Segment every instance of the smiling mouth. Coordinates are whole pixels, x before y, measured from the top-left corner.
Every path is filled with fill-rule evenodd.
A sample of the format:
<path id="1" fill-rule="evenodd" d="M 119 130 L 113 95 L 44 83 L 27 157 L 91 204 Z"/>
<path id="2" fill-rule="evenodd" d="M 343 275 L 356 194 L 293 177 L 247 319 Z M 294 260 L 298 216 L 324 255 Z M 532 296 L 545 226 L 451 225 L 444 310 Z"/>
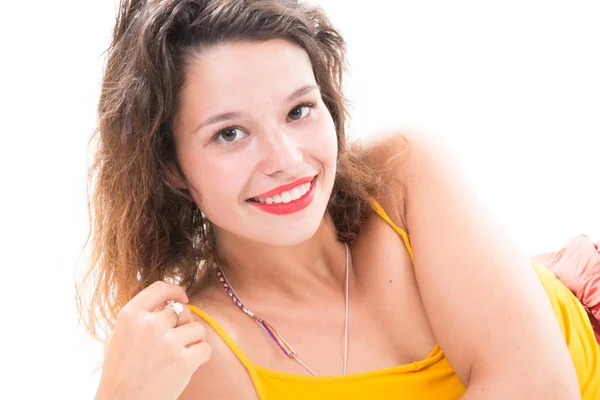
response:
<path id="1" fill-rule="evenodd" d="M 301 199 L 311 192 L 311 187 L 315 184 L 316 176 L 310 181 L 305 183 L 301 183 L 297 185 L 292 188 L 270 196 L 260 197 L 254 197 L 246 201 L 257 203 L 270 205 L 273 204 L 285 204 L 293 202 Z"/>

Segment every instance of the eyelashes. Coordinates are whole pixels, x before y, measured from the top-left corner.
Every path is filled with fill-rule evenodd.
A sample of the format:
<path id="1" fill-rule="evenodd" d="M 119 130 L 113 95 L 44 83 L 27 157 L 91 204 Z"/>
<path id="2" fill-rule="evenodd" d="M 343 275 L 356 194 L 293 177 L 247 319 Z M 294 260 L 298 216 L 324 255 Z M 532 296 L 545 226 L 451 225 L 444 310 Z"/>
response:
<path id="1" fill-rule="evenodd" d="M 315 106 L 315 104 L 309 102 L 303 103 L 302 103 L 295 106 L 288 114 L 288 119 L 292 111 L 300 109 L 307 108 L 308 110 L 308 114 Z M 290 120 L 294 121 L 299 120 L 305 118 L 305 117 L 297 119 L 293 118 Z"/>
<path id="2" fill-rule="evenodd" d="M 217 141 L 226 144 L 232 144 L 240 140 L 238 133 L 242 135 L 247 135 L 243 128 L 236 126 L 225 126 L 218 129 L 216 133 L 213 136 L 211 141 Z M 312 110 L 316 107 L 316 104 L 311 102 L 303 102 L 293 107 L 288 113 L 286 117 L 286 121 L 291 123 L 292 122 L 300 121 L 307 118 L 312 114 Z M 292 116 L 292 112 L 300 110 L 300 114 L 296 113 Z M 305 113 L 301 112 L 306 109 Z"/>
<path id="3" fill-rule="evenodd" d="M 246 134 L 241 128 L 237 127 L 228 127 L 226 128 L 221 130 L 214 136 L 215 140 L 218 140 L 225 143 L 232 143 L 237 140 L 234 139 L 237 137 L 237 132 L 242 132 L 240 133 Z M 227 140 L 229 139 L 224 135 L 232 133 L 235 135 L 232 139 L 230 136 L 231 140 Z"/>

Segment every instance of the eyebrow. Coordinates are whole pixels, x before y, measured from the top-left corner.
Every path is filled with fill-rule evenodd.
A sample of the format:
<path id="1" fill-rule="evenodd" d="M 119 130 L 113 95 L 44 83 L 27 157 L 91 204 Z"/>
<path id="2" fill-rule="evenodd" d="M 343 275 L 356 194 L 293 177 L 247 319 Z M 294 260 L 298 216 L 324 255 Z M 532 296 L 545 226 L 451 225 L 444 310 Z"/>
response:
<path id="1" fill-rule="evenodd" d="M 230 111 L 217 114 L 211 116 L 197 126 L 192 132 L 192 134 L 196 133 L 201 129 L 205 127 L 219 122 L 233 119 L 238 118 L 242 116 L 242 112 L 236 111 Z M 285 98 L 284 102 L 287 103 L 291 102 L 304 95 L 314 90 L 318 90 L 319 86 L 313 84 L 309 84 L 301 87 L 297 89 Z"/>

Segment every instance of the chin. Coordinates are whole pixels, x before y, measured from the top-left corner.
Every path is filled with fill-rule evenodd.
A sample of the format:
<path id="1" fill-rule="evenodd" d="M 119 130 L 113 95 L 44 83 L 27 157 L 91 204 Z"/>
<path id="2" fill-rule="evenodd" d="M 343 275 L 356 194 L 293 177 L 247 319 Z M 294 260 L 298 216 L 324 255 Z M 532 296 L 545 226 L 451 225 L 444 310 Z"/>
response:
<path id="1" fill-rule="evenodd" d="M 252 227 L 250 231 L 247 231 L 245 236 L 255 241 L 269 246 L 282 247 L 292 246 L 306 242 L 313 238 L 320 228 L 323 221 L 323 213 L 319 213 L 312 210 L 312 212 L 308 213 L 304 217 L 292 220 L 288 220 L 284 225 L 280 224 L 273 225 L 271 224 L 257 224 Z M 255 227 L 260 226 L 258 230 Z"/>
<path id="2" fill-rule="evenodd" d="M 296 230 L 290 230 L 284 233 L 280 233 L 276 235 L 270 235 L 264 238 L 264 242 L 272 246 L 281 247 L 285 247 L 297 245 L 308 241 L 313 238 L 319 228 L 316 225 L 315 229 L 307 229 L 302 231 Z"/>

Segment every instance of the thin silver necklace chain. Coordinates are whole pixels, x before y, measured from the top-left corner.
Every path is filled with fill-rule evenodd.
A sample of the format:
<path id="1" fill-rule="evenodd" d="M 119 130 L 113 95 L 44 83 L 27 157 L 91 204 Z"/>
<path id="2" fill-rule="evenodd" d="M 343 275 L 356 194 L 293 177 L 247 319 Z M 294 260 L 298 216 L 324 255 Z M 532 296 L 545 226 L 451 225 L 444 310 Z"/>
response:
<path id="1" fill-rule="evenodd" d="M 349 250 L 348 245 L 344 242 L 345 250 L 345 313 L 344 328 L 343 375 L 346 377 L 347 373 L 348 339 L 349 335 Z M 242 309 L 247 315 L 251 317 L 262 327 L 259 321 L 254 318 L 255 314 L 248 308 L 235 291 L 220 265 L 216 256 L 215 257 L 215 263 L 218 269 L 231 291 L 243 307 Z M 319 376 L 316 372 L 306 365 L 296 354 L 292 353 L 291 357 L 295 359 L 298 363 L 314 376 Z M 282 341 L 284 342 L 289 346 L 286 340 L 279 335 Z"/>

